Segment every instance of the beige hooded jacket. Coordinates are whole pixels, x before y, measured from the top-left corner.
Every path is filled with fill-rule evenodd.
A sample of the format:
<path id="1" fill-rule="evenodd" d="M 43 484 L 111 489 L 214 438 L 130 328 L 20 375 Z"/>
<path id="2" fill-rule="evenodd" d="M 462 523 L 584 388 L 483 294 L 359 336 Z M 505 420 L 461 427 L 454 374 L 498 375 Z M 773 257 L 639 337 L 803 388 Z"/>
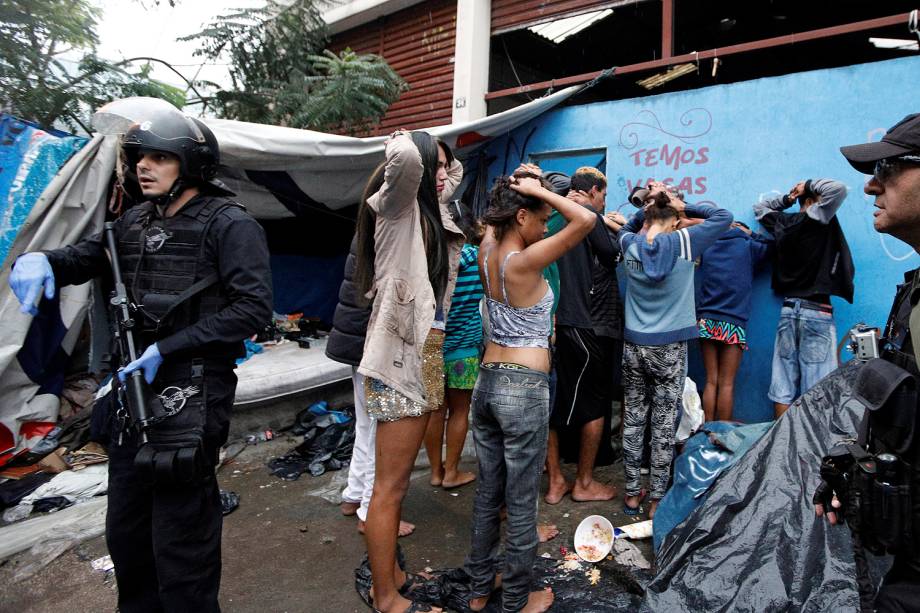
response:
<path id="1" fill-rule="evenodd" d="M 435 317 L 436 306 L 434 292 L 429 278 L 417 195 L 423 172 L 423 165 L 419 151 L 407 133 L 397 133 L 387 142 L 384 182 L 380 190 L 368 199 L 368 205 L 376 212 L 375 243 L 375 273 L 374 284 L 367 297 L 374 300 L 365 341 L 363 357 L 358 370 L 362 375 L 377 379 L 415 402 L 427 405 L 426 390 L 421 378 L 422 347 Z M 448 169 L 448 178 L 440 197 L 442 222 L 447 235 L 449 272 L 442 308 L 446 319 L 456 281 L 460 250 L 464 241 L 463 235 L 452 219 L 445 204 L 459 185 L 463 172 L 461 163 L 455 159 Z"/>

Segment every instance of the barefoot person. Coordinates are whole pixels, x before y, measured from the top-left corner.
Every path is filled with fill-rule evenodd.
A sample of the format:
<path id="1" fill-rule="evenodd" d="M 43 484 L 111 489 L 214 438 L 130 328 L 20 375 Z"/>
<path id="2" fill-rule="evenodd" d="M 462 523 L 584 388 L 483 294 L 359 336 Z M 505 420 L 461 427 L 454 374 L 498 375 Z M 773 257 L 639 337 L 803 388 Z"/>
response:
<path id="1" fill-rule="evenodd" d="M 383 613 L 411 613 L 435 610 L 410 598 L 415 582 L 398 568 L 396 557 L 396 542 L 403 499 L 408 488 L 411 470 L 423 439 L 430 412 L 443 404 L 443 330 L 456 277 L 456 269 L 463 238 L 437 194 L 445 189 L 451 157 L 449 149 L 425 132 L 395 132 L 387 142 L 385 163 L 373 174 L 358 213 L 356 283 L 359 293 L 374 299 L 359 373 L 365 377 L 366 412 L 377 422 L 375 480 L 367 516 L 365 535 L 373 583 L 372 606 Z"/>
<path id="2" fill-rule="evenodd" d="M 474 473 L 459 470 L 459 464 L 468 429 L 468 420 L 472 391 L 478 375 L 482 340 L 482 319 L 479 306 L 483 293 L 478 266 L 478 248 L 481 238 L 481 228 L 471 208 L 455 200 L 448 207 L 455 221 L 468 239 L 461 252 L 456 285 L 452 296 L 450 313 L 447 321 L 443 351 L 446 406 L 431 414 L 425 440 L 426 449 L 431 466 L 430 484 L 450 489 L 472 483 L 476 477 Z M 446 457 L 442 455 L 446 423 Z"/>
<path id="3" fill-rule="evenodd" d="M 569 197 L 591 213 L 594 224 L 591 232 L 557 262 L 562 290 L 556 315 L 555 346 L 556 393 L 551 411 L 547 463 L 549 483 L 544 499 L 548 504 L 556 504 L 570 491 L 573 500 L 581 502 L 613 499 L 615 492 L 613 487 L 595 480 L 593 473 L 598 456 L 604 446 L 609 450 L 610 444 L 609 418 L 612 404 L 614 357 L 618 352 L 615 346 L 623 341 L 610 338 L 607 332 L 599 334 L 603 324 L 610 324 L 620 334 L 619 322 L 600 322 L 593 317 L 592 308 L 601 291 L 612 289 L 616 283 L 616 261 L 620 250 L 603 216 L 607 190 L 607 178 L 595 167 L 581 167 L 571 176 Z M 561 468 L 560 439 L 576 438 L 578 457 L 575 483 L 567 482 Z M 595 283 L 595 273 L 598 266 L 603 266 L 603 283 Z"/>
<path id="4" fill-rule="evenodd" d="M 702 278 L 697 308 L 700 348 L 706 373 L 706 382 L 702 397 L 702 404 L 706 422 L 731 420 L 733 412 L 734 382 L 743 354 L 747 349 L 746 330 L 751 311 L 752 283 L 755 269 L 768 254 L 772 240 L 751 231 L 744 223 L 734 222 L 729 230 L 723 233 L 715 243 L 702 254 L 699 272 Z"/>
<path id="5" fill-rule="evenodd" d="M 472 540 L 467 566 L 472 579 L 470 609 L 483 610 L 495 585 L 495 563 L 499 541 L 501 505 L 507 504 L 506 552 L 503 572 L 503 611 L 545 612 L 552 604 L 553 594 L 549 589 L 531 592 L 532 569 L 538 543 L 537 502 L 548 434 L 549 393 L 548 376 L 550 361 L 548 348 L 553 293 L 542 277 L 542 270 L 581 240 L 594 225 L 594 213 L 553 192 L 535 174 L 523 173 L 499 179 L 491 192 L 490 205 L 482 221 L 489 227 L 480 250 L 480 273 L 485 291 L 490 324 L 489 337 L 472 400 L 473 432 L 479 464 L 479 476 L 473 513 Z M 552 208 L 557 210 L 569 221 L 566 227 L 554 236 L 542 241 Z"/>
<path id="6" fill-rule="evenodd" d="M 698 335 L 694 299 L 694 257 L 709 248 L 734 220 L 730 212 L 707 205 L 688 205 L 668 192 L 664 184 L 653 183 L 645 207 L 632 218 L 619 234 L 628 281 L 625 305 L 625 341 L 623 364 L 623 377 L 625 401 L 623 440 L 625 479 L 624 514 L 637 516 L 643 495 L 640 486 L 640 469 L 643 453 L 643 436 L 647 420 L 651 419 L 651 501 L 648 517 L 653 518 L 658 502 L 666 493 L 673 456 L 676 411 L 683 385 L 688 340 Z M 685 212 L 688 217 L 704 218 L 704 223 L 677 230 L 679 212 Z"/>

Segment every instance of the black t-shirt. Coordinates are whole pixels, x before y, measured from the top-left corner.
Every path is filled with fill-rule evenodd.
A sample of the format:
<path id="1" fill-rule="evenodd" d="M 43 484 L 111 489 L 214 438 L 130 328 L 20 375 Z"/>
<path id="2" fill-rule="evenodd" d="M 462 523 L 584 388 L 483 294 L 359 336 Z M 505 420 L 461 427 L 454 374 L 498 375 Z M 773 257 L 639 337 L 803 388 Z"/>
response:
<path id="1" fill-rule="evenodd" d="M 591 232 L 557 261 L 560 277 L 560 295 L 556 318 L 557 325 L 584 328 L 595 328 L 592 316 L 592 289 L 594 285 L 595 258 L 603 264 L 608 264 L 612 268 L 619 252 L 617 242 L 611 237 L 607 227 L 597 214 L 596 223 Z"/>

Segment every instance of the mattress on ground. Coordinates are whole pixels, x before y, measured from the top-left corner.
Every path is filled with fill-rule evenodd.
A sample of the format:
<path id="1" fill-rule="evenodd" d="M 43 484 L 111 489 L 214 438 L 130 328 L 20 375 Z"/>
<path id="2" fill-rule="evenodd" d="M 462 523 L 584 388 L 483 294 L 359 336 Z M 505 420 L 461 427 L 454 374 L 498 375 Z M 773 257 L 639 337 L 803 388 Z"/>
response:
<path id="1" fill-rule="evenodd" d="M 326 339 L 311 340 L 311 347 L 307 349 L 300 348 L 294 341 L 267 348 L 262 353 L 253 355 L 250 359 L 237 367 L 236 372 L 239 380 L 236 392 L 235 405 L 242 405 L 256 403 L 274 399 L 305 391 L 350 378 L 352 367 L 330 360 L 325 354 Z"/>

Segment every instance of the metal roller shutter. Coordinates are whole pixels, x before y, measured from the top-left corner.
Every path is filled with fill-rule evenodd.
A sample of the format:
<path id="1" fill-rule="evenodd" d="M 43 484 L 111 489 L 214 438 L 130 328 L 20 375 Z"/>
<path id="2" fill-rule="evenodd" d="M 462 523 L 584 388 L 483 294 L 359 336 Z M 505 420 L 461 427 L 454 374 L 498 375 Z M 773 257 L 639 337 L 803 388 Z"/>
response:
<path id="1" fill-rule="evenodd" d="M 375 53 L 381 55 L 408 84 L 410 88 L 391 106 L 379 125 L 372 131 L 361 136 L 388 134 L 398 128 L 412 129 L 450 124 L 452 115 L 453 69 L 456 26 L 456 0 L 432 0 L 413 6 L 359 27 L 335 35 L 330 46 L 336 53 L 348 47 L 359 53 Z"/>

